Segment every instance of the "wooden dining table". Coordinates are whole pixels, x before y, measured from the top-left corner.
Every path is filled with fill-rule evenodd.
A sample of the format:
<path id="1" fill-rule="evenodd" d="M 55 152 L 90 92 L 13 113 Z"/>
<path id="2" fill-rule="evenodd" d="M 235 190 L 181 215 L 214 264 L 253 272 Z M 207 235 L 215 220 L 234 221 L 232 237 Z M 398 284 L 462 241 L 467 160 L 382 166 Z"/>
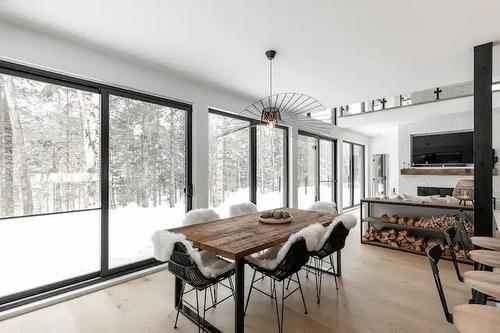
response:
<path id="1" fill-rule="evenodd" d="M 332 222 L 334 215 L 315 211 L 303 210 L 288 208 L 279 209 L 288 211 L 292 217 L 292 222 L 285 224 L 265 224 L 259 221 L 259 213 L 234 217 L 215 221 L 169 229 L 170 232 L 182 233 L 197 247 L 215 254 L 235 261 L 235 305 L 234 332 L 244 333 L 244 305 L 245 297 L 244 293 L 245 257 L 274 246 L 286 242 L 290 235 L 311 224 L 318 223 L 326 226 Z M 181 306 L 180 312 L 191 320 L 196 323 L 200 320 L 196 312 L 180 302 L 182 281 L 176 277 L 175 282 L 175 306 Z M 205 327 L 208 332 L 222 332 L 206 320 Z M 340 259 L 340 251 L 337 258 Z"/>

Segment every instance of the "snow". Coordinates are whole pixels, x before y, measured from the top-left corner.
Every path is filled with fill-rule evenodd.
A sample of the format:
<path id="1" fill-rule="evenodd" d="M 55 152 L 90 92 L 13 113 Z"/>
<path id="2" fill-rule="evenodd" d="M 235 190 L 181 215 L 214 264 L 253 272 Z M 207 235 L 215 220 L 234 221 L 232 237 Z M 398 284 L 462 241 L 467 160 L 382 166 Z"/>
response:
<path id="1" fill-rule="evenodd" d="M 221 218 L 229 217 L 229 208 L 231 205 L 238 204 L 245 202 L 249 202 L 249 195 L 250 191 L 248 187 L 244 187 L 246 188 L 241 188 L 234 192 L 226 193 L 226 198 L 220 205 L 216 207 L 212 207 L 220 214 Z M 258 191 L 257 194 L 257 207 L 259 211 L 279 208 L 283 207 L 283 200 L 284 196 L 283 192 L 278 191 L 265 193 Z"/>
<path id="2" fill-rule="evenodd" d="M 0 220 L 0 261 L 2 265 L 2 273 L 0 277 L 0 297 L 7 295 L 100 270 L 100 210 L 90 211 L 76 212 Z M 151 235 L 157 230 L 180 226 L 185 213 L 185 205 L 181 202 L 173 208 L 166 206 L 143 208 L 133 204 L 110 211 L 109 224 L 110 268 L 116 267 L 152 257 Z"/>

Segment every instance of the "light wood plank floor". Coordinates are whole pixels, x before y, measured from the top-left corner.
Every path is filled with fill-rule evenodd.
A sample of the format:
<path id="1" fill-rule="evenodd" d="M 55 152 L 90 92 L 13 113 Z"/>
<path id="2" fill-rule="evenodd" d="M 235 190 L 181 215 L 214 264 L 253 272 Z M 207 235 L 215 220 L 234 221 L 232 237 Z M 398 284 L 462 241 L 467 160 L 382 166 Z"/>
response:
<path id="1" fill-rule="evenodd" d="M 448 324 L 444 318 L 427 257 L 398 252 L 359 243 L 359 231 L 357 226 L 350 234 L 343 256 L 343 276 L 339 279 L 340 289 L 336 291 L 332 277 L 324 277 L 322 304 L 316 305 L 314 279 L 301 275 L 309 313 L 305 316 L 298 292 L 287 299 L 285 314 L 285 332 L 333 332 L 403 332 L 407 333 L 436 332 L 456 332 L 452 325 Z M 181 315 L 177 331 L 172 328 L 175 315 L 173 303 L 173 278 L 166 270 L 151 275 L 1 322 L 0 333 L 14 332 L 31 333 L 62 332 L 66 333 L 79 332 L 83 333 L 118 332 L 196 332 L 195 326 Z M 253 293 L 246 319 L 246 332 L 276 332 L 275 306 L 269 299 L 258 293 Z M 449 307 L 466 303 L 470 294 L 467 288 L 457 280 L 450 262 L 441 261 L 440 269 Z M 207 319 L 226 332 L 233 332 L 233 302 L 230 300 L 207 313 Z M 250 281 L 251 273 L 247 267 L 247 285 Z M 260 282 L 261 287 L 267 290 L 267 282 Z M 468 270 L 472 267 L 461 265 L 461 270 Z"/>

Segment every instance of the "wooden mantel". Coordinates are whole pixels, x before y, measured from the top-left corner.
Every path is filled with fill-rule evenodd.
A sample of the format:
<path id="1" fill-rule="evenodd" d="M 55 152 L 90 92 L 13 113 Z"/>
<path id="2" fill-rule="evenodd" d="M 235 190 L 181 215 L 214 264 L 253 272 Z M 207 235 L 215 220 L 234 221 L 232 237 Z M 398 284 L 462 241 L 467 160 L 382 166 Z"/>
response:
<path id="1" fill-rule="evenodd" d="M 415 167 L 417 168 L 407 168 L 401 169 L 401 175 L 431 175 L 446 176 L 450 175 L 469 176 L 474 176 L 474 168 L 457 168 L 445 167 L 441 168 L 423 167 L 419 167 L 421 168 Z M 492 176 L 497 175 L 497 169 L 496 168 L 492 169 Z"/>

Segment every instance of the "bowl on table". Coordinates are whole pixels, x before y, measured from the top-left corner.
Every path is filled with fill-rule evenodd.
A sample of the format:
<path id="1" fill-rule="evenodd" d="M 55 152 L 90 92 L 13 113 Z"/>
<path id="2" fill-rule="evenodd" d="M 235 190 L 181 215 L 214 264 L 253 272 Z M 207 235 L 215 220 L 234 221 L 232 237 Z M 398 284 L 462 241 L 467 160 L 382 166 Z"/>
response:
<path id="1" fill-rule="evenodd" d="M 259 216 L 259 221 L 263 223 L 272 224 L 281 224 L 288 223 L 292 221 L 292 217 L 287 211 L 281 210 L 270 210 L 272 211 L 268 211 L 262 212 Z"/>

